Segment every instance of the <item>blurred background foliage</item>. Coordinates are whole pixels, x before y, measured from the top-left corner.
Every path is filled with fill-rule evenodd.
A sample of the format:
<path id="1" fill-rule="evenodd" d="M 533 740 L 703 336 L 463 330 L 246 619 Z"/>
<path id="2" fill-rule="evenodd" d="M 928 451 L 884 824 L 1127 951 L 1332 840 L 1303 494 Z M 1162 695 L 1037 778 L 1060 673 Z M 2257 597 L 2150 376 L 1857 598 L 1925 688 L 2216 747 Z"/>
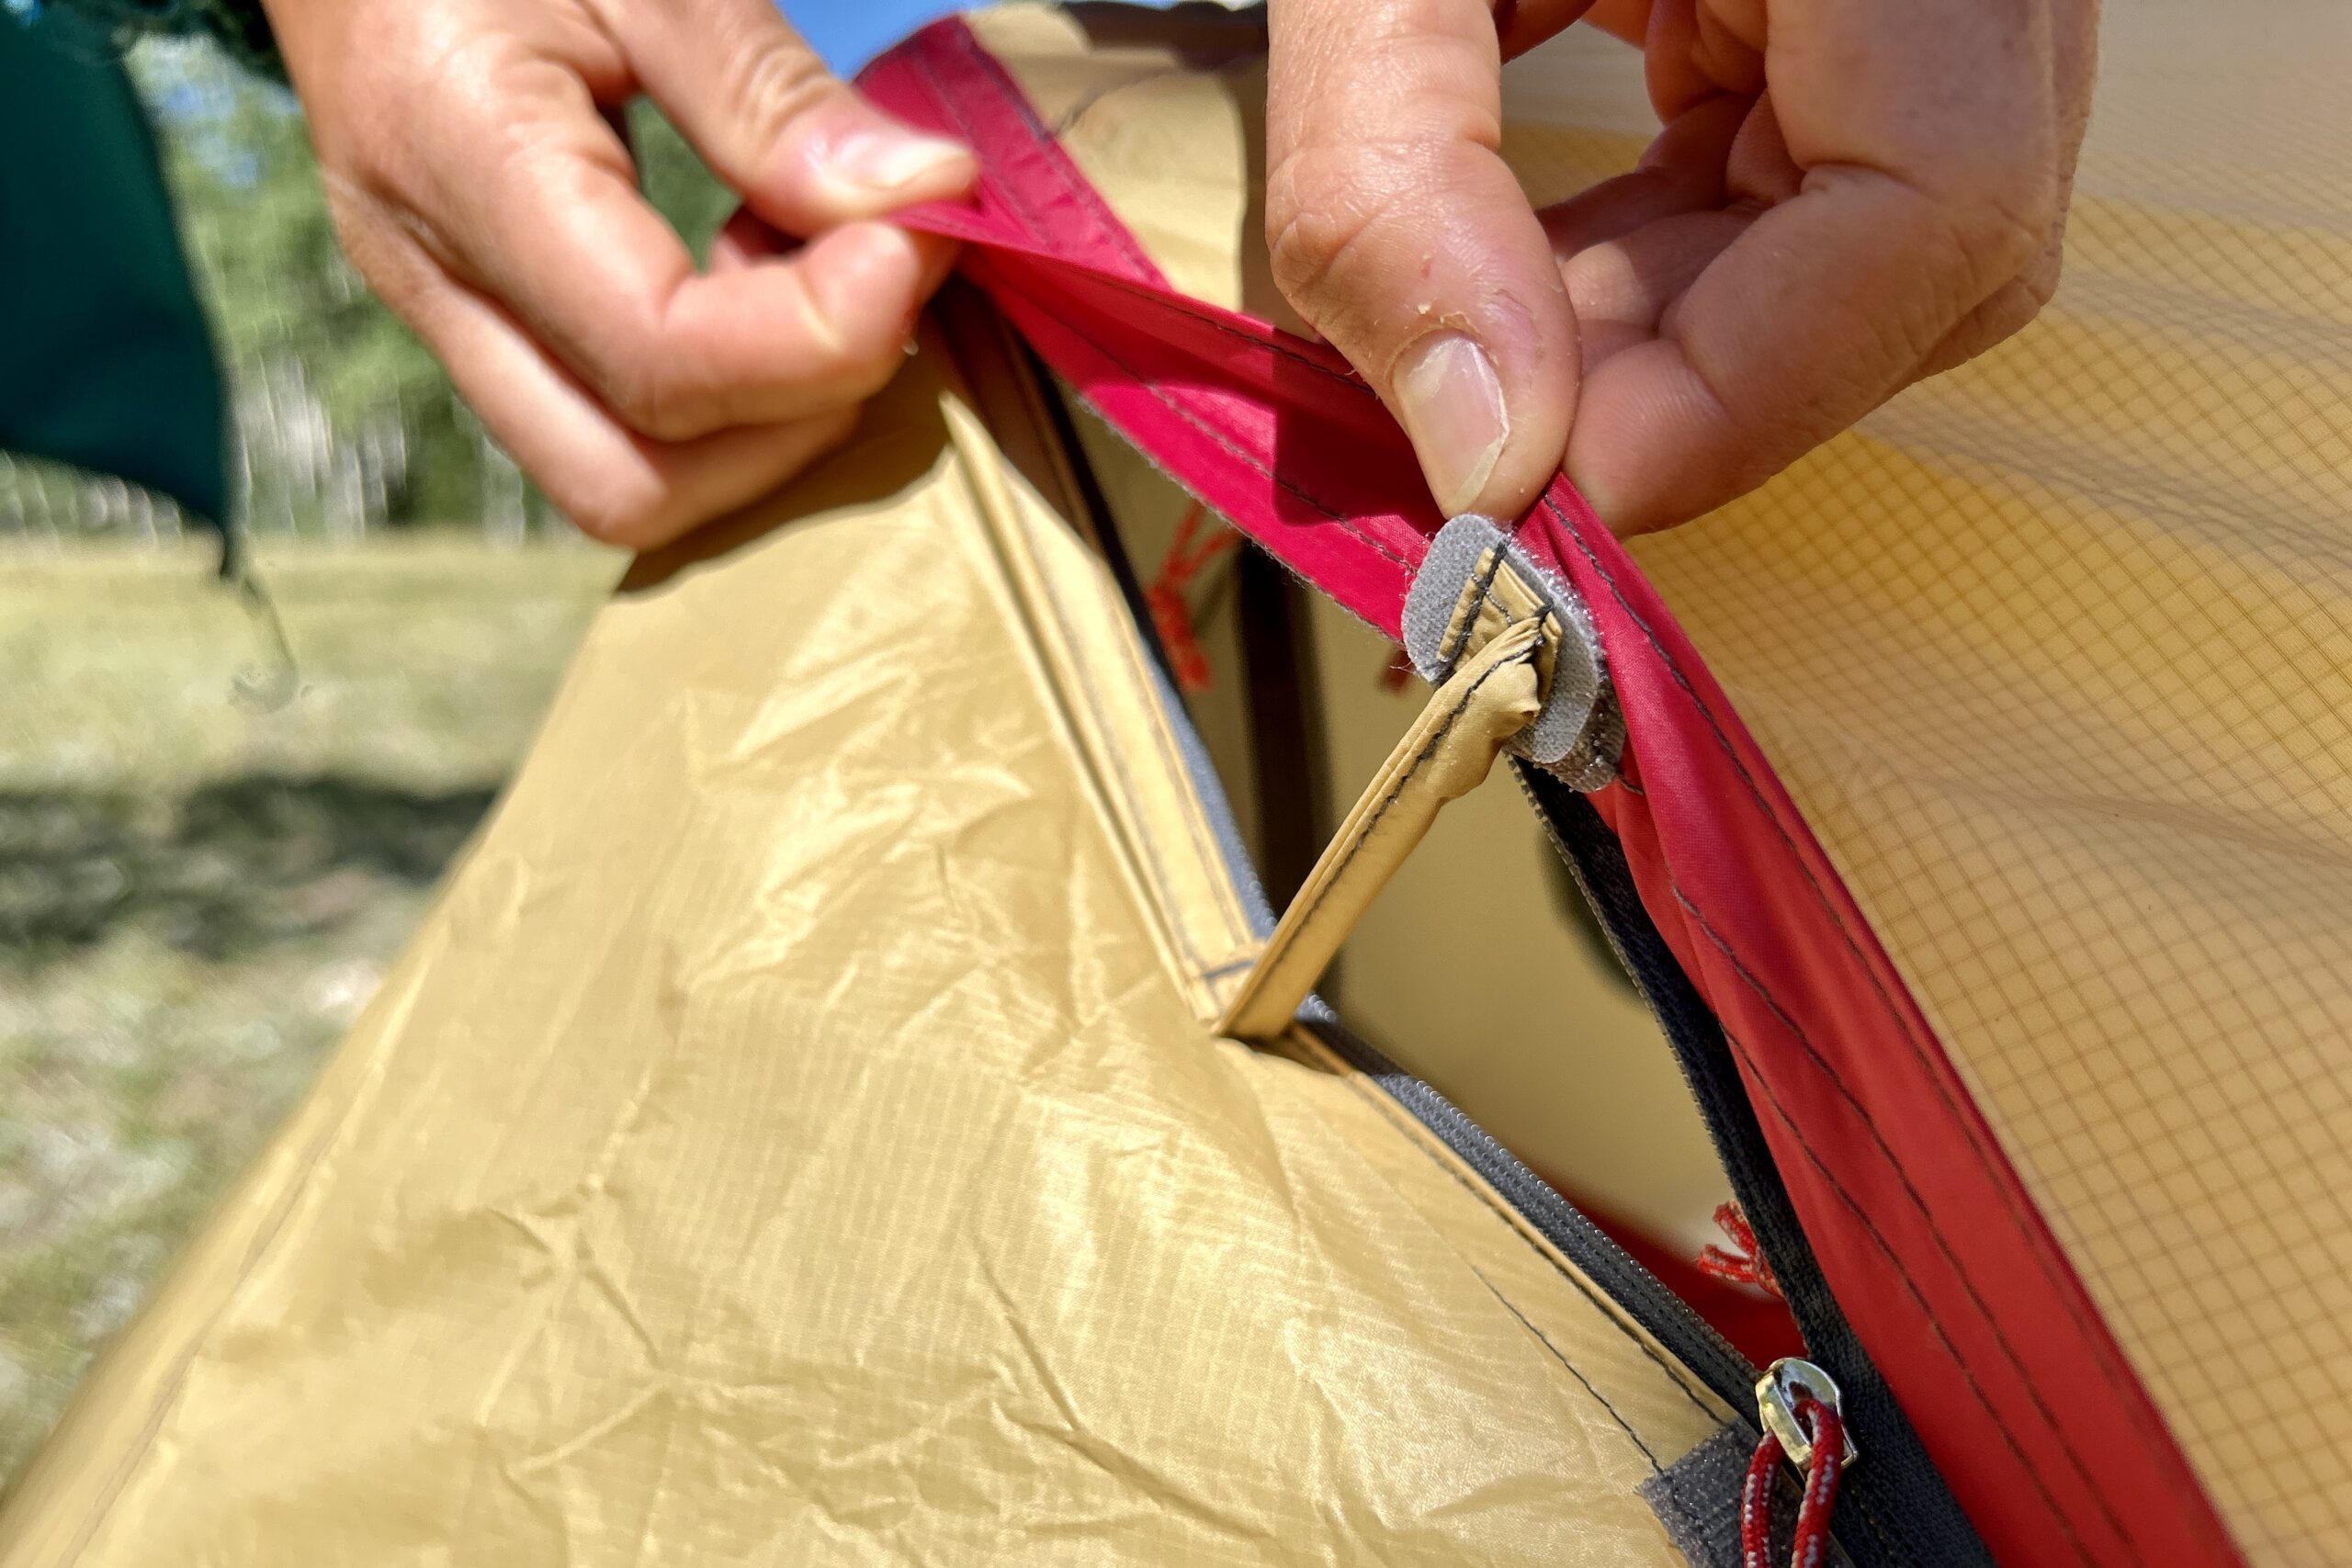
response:
<path id="1" fill-rule="evenodd" d="M 366 291 L 338 253 L 297 106 L 283 88 L 246 75 L 205 44 L 148 41 L 129 62 L 156 130 L 183 235 L 229 387 L 232 491 L 275 614 L 262 618 L 214 575 L 217 547 L 167 501 L 116 480 L 0 452 L 0 1490 L 45 1433 L 86 1365 L 302 1093 L 323 1055 L 349 1026 L 527 744 L 573 646 L 623 562 L 573 536 L 484 434 L 421 344 Z M 649 193 L 699 250 L 732 205 L 668 125 L 640 106 L 628 121 Z M 38 147 L 0 146 L 0 158 L 40 156 Z"/>
<path id="2" fill-rule="evenodd" d="M 571 534 L 469 414 L 425 349 L 364 288 L 338 252 L 297 105 L 284 87 L 249 76 L 204 42 L 146 40 L 130 52 L 226 381 L 232 520 L 250 539 L 273 615 L 216 580 L 217 546 L 166 499 L 116 479 L 0 450 L 0 1491 L 43 1437 L 94 1354 L 134 1313 L 162 1269 L 290 1109 L 357 1013 L 527 745 L 577 640 L 624 563 Z M 640 103 L 627 119 L 644 188 L 699 257 L 734 203 L 663 119 Z M 839 71 L 950 6 L 943 0 L 808 0 L 792 17 Z M 38 0 L 0 0 L 0 28 L 41 13 Z M 40 300 L 0 298 L 0 333 Z M 42 157 L 39 145 L 0 143 L 0 161 Z"/>
<path id="3" fill-rule="evenodd" d="M 151 39 L 130 51 L 130 67 L 156 128 L 188 255 L 209 315 L 232 406 L 232 468 L 239 522 L 256 538 L 349 540 L 390 527 L 454 526 L 507 543 L 562 529 L 543 499 L 483 431 L 422 344 L 367 291 L 338 250 L 297 105 L 286 88 L 243 72 L 205 42 Z M 183 525 L 171 502 L 50 463 L 0 454 L 0 539 L 107 536 L 169 542 Z M 627 121 L 647 193 L 701 256 L 733 201 L 658 112 L 640 101 Z"/>

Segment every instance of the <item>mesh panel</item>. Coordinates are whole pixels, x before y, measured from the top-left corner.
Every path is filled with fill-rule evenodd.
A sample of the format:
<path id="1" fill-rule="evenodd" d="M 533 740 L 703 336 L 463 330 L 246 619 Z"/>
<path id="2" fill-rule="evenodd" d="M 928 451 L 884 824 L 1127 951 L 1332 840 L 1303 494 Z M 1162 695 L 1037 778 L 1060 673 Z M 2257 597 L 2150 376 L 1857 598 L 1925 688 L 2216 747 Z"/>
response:
<path id="1" fill-rule="evenodd" d="M 2170 2 L 2110 7 L 2098 118 L 2085 157 L 2062 295 L 2036 327 L 1972 367 L 1917 389 L 1749 500 L 1637 552 L 1729 688 L 1910 982 L 2251 1557 L 2265 1564 L 2352 1561 L 2352 1351 L 2346 1330 L 2352 1052 L 2352 184 L 2340 170 L 2352 109 L 2335 75 L 2352 57 L 2352 13 L 2308 2 L 2207 10 Z M 1602 74 L 1608 45 L 1578 41 L 1569 74 L 1597 130 L 1521 132 L 1510 148 L 1540 193 L 1559 196 L 1628 161 L 1631 71 Z"/>

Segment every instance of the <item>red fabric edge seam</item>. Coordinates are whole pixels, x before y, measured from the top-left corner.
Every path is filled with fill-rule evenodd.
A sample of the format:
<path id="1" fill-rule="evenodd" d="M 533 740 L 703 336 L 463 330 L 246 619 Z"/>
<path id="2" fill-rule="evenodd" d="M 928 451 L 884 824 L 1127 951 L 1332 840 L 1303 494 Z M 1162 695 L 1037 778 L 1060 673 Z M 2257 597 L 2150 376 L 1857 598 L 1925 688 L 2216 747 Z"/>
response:
<path id="1" fill-rule="evenodd" d="M 1576 586 L 1593 609 L 1629 725 L 1626 780 L 1595 797 L 1623 843 L 1645 905 L 1726 1029 L 1785 1180 L 1839 1302 L 1999 1561 L 2015 1563 L 2227 1565 L 2241 1561 L 2182 1455 L 1874 934 L 1724 695 L 1622 547 L 1563 480 L 1521 527 L 1521 543 Z M 974 206 L 910 214 L 913 223 L 968 241 L 965 266 L 1056 369 L 1178 479 L 1336 599 L 1394 638 L 1404 590 L 1437 520 L 1398 431 L 1338 357 L 1238 314 L 1177 298 L 967 27 L 953 18 L 920 32 L 862 78 L 869 96 L 915 123 L 963 137 L 981 152 L 986 174 Z"/>

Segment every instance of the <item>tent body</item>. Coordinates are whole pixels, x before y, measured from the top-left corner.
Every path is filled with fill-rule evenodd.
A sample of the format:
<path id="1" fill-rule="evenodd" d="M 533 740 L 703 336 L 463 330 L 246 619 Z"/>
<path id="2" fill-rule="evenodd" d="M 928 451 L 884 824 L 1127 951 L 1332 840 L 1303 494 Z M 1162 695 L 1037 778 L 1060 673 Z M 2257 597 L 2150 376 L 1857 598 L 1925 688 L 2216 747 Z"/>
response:
<path id="1" fill-rule="evenodd" d="M 1252 953 L 1265 919 L 1109 571 L 1008 457 L 1012 414 L 984 424 L 931 337 L 850 450 L 696 559 L 647 563 L 597 621 L 526 769 L 371 1010 L 293 1123 L 80 1396 L 0 1524 L 0 1560 L 13 1563 L 838 1562 L 1675 1562 L 1638 1484 L 1714 1434 L 1731 1412 L 1530 1220 L 1329 1045 L 1258 1052 L 1214 1036 L 1208 1021 Z"/>
<path id="2" fill-rule="evenodd" d="M 1314 431 L 1351 429 L 1352 392 L 1250 318 L 1280 321 L 1256 234 L 1263 69 L 1246 22 L 1013 7 L 916 41 L 869 78 L 886 103 L 980 141 L 991 172 L 978 209 L 926 219 L 967 238 L 967 273 L 854 446 L 770 502 L 638 570 L 596 623 L 532 757 L 401 965 L 293 1124 L 93 1379 L 0 1519 L 0 1563 L 1012 1560 L 1713 1562 L 1677 1487 L 1743 1435 L 1742 1363 L 1448 1107 L 1314 1019 L 1254 1048 L 1215 1029 L 1270 928 L 1217 776 L 1264 847 L 1267 798 L 1307 784 L 1252 767 L 1242 679 L 1182 706 L 1156 661 L 1121 562 L 1152 560 L 1187 503 L 1163 468 L 1385 633 L 1435 524 L 1376 494 L 1401 461 L 1391 431 L 1317 469 Z M 2352 1558 L 2352 1359 L 2341 1212 L 2350 1179 L 2352 498 L 2352 191 L 2332 160 L 2352 112 L 2324 79 L 2352 50 L 2342 8 L 2288 0 L 2240 13 L 2148 0 L 2110 8 L 2100 112 L 2077 191 L 2066 286 L 2042 322 L 1973 365 L 1914 389 L 1743 502 L 1623 549 L 1562 496 L 1520 535 L 1590 607 L 1626 719 L 1622 768 L 1589 799 L 1531 770 L 1530 792 L 1666 1032 L 1816 1358 L 1844 1371 L 1863 1453 L 1842 1542 L 1857 1562 L 2322 1564 Z M 1494 1043 L 1468 1110 L 1666 1080 L 1605 1070 L 1530 976 L 1451 964 L 1441 934 L 1481 919 L 1574 942 L 1533 883 L 1383 905 L 1347 978 L 1446 1077 L 1444 1030 Z M 1572 36 L 1512 78 L 1506 153 L 1540 200 L 1625 168 L 1644 141 L 1635 85 L 1604 42 Z M 1581 1191 L 1619 1165 L 1593 1135 L 1511 1141 Z M 1006 322 L 1145 457 L 1064 412 Z M 1663 1225 L 1711 1174 L 1686 1146 L 1626 1190 L 1674 1190 Z M 1295 515 L 1283 490 L 1353 482 L 1377 503 Z M 1347 798 L 1366 773 L 1339 732 L 1309 761 Z"/>

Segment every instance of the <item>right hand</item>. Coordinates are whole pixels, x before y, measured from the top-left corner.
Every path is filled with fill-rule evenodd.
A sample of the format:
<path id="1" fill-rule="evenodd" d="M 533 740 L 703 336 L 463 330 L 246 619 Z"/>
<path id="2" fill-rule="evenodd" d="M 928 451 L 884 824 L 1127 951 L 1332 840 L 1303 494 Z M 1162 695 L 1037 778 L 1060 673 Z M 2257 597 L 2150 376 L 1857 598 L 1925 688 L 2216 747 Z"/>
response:
<path id="1" fill-rule="evenodd" d="M 2064 214 L 2089 107 L 2097 0 L 1271 0 L 1269 234 L 1276 279 L 1294 306 L 1380 390 L 1411 437 L 1442 508 L 1517 517 L 1561 467 L 1618 533 L 1668 527 L 1732 500 L 1854 423 L 1906 384 L 1960 363 L 2023 326 L 2055 288 Z M 1640 47 L 1660 131 L 1636 170 L 1537 214 L 1499 154 L 1501 62 L 1581 18 Z"/>
<path id="2" fill-rule="evenodd" d="M 266 0 L 278 44 L 308 118 L 340 238 L 359 272 L 437 355 L 484 423 L 561 510 L 595 538 L 641 549 L 761 496 L 847 437 L 857 412 L 899 364 L 918 310 L 952 265 L 952 246 L 877 220 L 911 204 L 961 195 L 978 173 L 968 150 L 899 125 L 833 78 L 766 0 Z M 684 245 L 639 193 L 616 112 L 638 93 L 649 94 L 744 204 L 699 275 Z"/>

